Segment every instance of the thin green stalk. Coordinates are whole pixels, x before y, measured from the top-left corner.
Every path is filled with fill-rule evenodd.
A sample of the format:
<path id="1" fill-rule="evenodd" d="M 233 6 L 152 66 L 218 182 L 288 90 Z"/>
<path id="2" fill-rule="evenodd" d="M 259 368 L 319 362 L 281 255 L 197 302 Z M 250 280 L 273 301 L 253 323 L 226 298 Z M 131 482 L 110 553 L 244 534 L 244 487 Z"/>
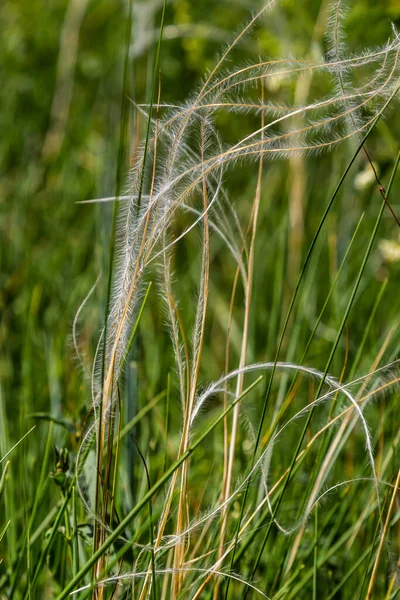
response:
<path id="1" fill-rule="evenodd" d="M 43 533 L 50 525 L 53 519 L 56 515 L 58 510 L 62 507 L 62 500 L 60 500 L 49 512 L 35 531 L 31 536 L 30 540 L 31 546 L 41 537 Z"/>
<path id="2" fill-rule="evenodd" d="M 36 425 L 35 425 L 22 436 L 8 451 L 4 454 L 0 460 L 0 464 L 8 457 L 19 445 L 36 427 Z"/>
<path id="3" fill-rule="evenodd" d="M 132 418 L 130 422 L 123 427 L 120 432 L 120 441 L 141 421 L 143 417 L 155 407 L 166 395 L 166 391 L 165 390 L 156 396 L 147 404 Z M 114 439 L 114 448 L 117 444 L 117 439 Z"/>
<path id="4" fill-rule="evenodd" d="M 50 422 L 46 443 L 44 455 L 42 461 L 42 465 L 38 483 L 37 487 L 37 491 L 31 513 L 28 527 L 30 531 L 34 522 L 39 505 L 40 501 L 42 500 L 43 492 L 46 480 L 48 476 L 48 472 L 49 458 L 52 450 L 53 430 L 53 424 L 54 423 Z"/>
<path id="5" fill-rule="evenodd" d="M 151 497 L 148 502 L 149 516 L 149 538 L 151 557 L 152 580 L 150 583 L 151 593 L 153 600 L 157 600 L 157 584 L 156 580 L 155 557 L 154 548 L 153 525 L 152 501 Z M 137 450 L 142 461 L 145 471 L 147 481 L 148 491 L 152 489 L 149 470 L 147 466 L 146 460 L 138 445 L 135 440 L 133 440 L 135 444 Z"/>
<path id="6" fill-rule="evenodd" d="M 152 114 L 158 77 L 160 54 L 166 11 L 167 0 L 164 0 L 161 18 L 159 34 L 153 72 L 151 95 L 150 102 L 146 133 L 142 163 L 139 184 L 137 206 L 137 216 L 140 210 L 144 179 L 145 169 L 147 159 L 148 147 L 152 118 Z"/>
<path id="7" fill-rule="evenodd" d="M 73 525 L 72 534 L 72 575 L 75 577 L 79 570 L 79 544 L 77 524 L 76 504 L 75 487 L 74 485 L 72 488 L 72 527 Z"/>
<path id="8" fill-rule="evenodd" d="M 170 396 L 170 392 L 171 380 L 170 373 L 168 373 L 167 380 L 167 393 L 166 397 L 165 418 L 165 443 L 164 458 L 163 471 L 165 472 L 167 464 L 168 454 L 168 444 L 167 446 L 169 427 L 169 418 Z"/>
<path id="9" fill-rule="evenodd" d="M 0 479 L 0 499 L 4 490 L 7 474 L 10 464 L 11 464 L 9 459 L 5 464 L 4 469 L 2 475 Z"/>
<path id="10" fill-rule="evenodd" d="M 314 541 L 313 564 L 313 600 L 317 600 L 317 583 L 318 561 L 318 506 L 316 506 L 314 516 Z"/>
<path id="11" fill-rule="evenodd" d="M 3 529 L 0 533 L 0 542 L 1 542 L 4 536 L 7 531 L 7 530 L 10 525 L 11 521 L 9 520 L 6 524 Z"/>
<path id="12" fill-rule="evenodd" d="M 369 317 L 368 321 L 364 330 L 363 336 L 360 344 L 349 375 L 349 380 L 351 380 L 355 374 L 361 358 L 365 345 L 372 323 L 381 300 L 385 291 L 386 287 L 388 283 L 388 279 L 385 279 L 382 284 Z"/>
<path id="13" fill-rule="evenodd" d="M 70 499 L 71 489 L 70 487 L 69 490 L 65 493 L 65 497 L 54 522 L 46 543 L 41 554 L 37 563 L 36 568 L 33 575 L 31 584 L 33 588 L 40 573 L 44 564 L 48 554 L 53 544 L 59 526 L 63 517 L 64 513 L 67 508 Z M 24 598 L 28 598 L 27 593 L 26 592 Z"/>
<path id="14" fill-rule="evenodd" d="M 65 532 L 65 536 L 67 543 L 65 552 L 65 556 L 66 562 L 69 557 L 69 553 L 73 564 L 73 527 L 71 530 L 71 526 L 70 513 L 69 507 L 68 505 L 64 513 Z M 71 496 L 73 498 L 74 487 L 72 487 Z"/>

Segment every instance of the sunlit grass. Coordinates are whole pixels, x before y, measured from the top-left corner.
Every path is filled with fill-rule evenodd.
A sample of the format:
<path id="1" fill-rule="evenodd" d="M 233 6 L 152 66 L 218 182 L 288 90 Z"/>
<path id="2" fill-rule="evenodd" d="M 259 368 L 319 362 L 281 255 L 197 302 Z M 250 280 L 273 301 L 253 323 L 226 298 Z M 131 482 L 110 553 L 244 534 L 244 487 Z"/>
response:
<path id="1" fill-rule="evenodd" d="M 383 46 L 351 54 L 343 41 L 346 21 L 340 1 L 319 13 L 328 30 L 325 42 L 316 26 L 309 56 L 237 58 L 244 43 L 282 9 L 271 1 L 241 28 L 185 102 L 163 103 L 163 32 L 166 4 L 159 16 L 159 34 L 149 78 L 147 103 L 133 103 L 130 92 L 132 11 L 127 16 L 121 107 L 114 193 L 75 199 L 77 209 L 97 215 L 101 247 L 87 255 L 102 270 L 95 283 L 82 273 L 86 286 L 69 325 L 75 364 L 63 367 L 51 338 L 39 333 L 41 289 L 33 285 L 21 354 L 20 403 L 0 388 L 0 492 L 1 592 L 6 598 L 69 597 L 161 599 L 298 598 L 395 598 L 399 590 L 398 573 L 399 398 L 397 262 L 387 252 L 389 236 L 397 235 L 396 177 L 400 157 L 392 108 L 398 102 L 400 44 L 396 30 Z M 42 376 L 35 368 L 37 342 L 45 347 L 45 393 Z M 373 177 L 354 186 L 356 169 L 370 167 Z M 59 374 L 63 368 L 72 382 L 61 387 Z M 377 165 L 384 144 L 385 169 Z"/>

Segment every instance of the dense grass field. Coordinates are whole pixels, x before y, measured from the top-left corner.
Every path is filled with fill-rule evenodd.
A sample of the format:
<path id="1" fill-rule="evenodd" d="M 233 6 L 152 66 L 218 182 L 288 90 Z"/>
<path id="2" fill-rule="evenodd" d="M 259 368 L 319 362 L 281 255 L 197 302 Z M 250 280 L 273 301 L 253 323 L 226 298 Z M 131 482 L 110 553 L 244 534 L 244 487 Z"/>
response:
<path id="1" fill-rule="evenodd" d="M 400 597 L 400 200 L 400 97 L 400 4 L 393 0 L 259 2 L 75 0 L 57 2 L 6 0 L 1 3 L 0 180 L 0 599 L 129 598 L 140 600 L 222 600 L 268 598 L 275 600 L 392 600 Z"/>

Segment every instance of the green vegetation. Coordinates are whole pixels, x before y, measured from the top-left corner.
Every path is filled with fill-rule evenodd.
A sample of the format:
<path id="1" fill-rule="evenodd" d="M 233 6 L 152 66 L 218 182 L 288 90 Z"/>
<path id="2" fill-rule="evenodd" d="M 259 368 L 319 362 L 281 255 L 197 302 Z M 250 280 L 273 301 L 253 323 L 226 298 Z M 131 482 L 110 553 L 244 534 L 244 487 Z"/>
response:
<path id="1" fill-rule="evenodd" d="M 0 7 L 2 81 L 0 131 L 0 597 L 9 599 L 58 598 L 107 598 L 221 600 L 237 598 L 391 600 L 400 595 L 399 325 L 400 219 L 400 124 L 396 116 L 400 83 L 399 3 L 340 2 L 287 0 L 264 6 L 250 0 L 227 2 L 71 0 L 59 3 L 6 0 Z"/>

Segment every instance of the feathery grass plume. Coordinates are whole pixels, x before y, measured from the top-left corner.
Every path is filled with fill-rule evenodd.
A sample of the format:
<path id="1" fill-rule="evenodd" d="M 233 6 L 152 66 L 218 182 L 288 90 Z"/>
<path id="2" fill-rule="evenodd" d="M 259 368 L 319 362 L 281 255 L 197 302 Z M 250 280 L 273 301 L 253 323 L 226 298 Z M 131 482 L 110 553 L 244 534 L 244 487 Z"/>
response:
<path id="1" fill-rule="evenodd" d="M 215 154 L 213 140 L 217 135 L 212 128 L 212 120 L 216 102 L 204 102 L 204 98 L 216 100 L 224 97 L 225 89 L 239 83 L 244 87 L 277 74 L 281 61 L 270 61 L 235 71 L 216 81 L 211 80 L 203 86 L 203 91 L 182 109 L 176 110 L 159 120 L 155 137 L 150 141 L 146 152 L 154 154 L 149 174 L 145 176 L 152 179 L 152 193 L 145 197 L 137 215 L 137 201 L 141 161 L 131 175 L 131 195 L 129 201 L 122 203 L 117 230 L 117 250 L 112 299 L 108 321 L 108 338 L 106 344 L 106 362 L 105 395 L 111 399 L 120 374 L 121 364 L 129 337 L 129 330 L 139 302 L 142 279 L 147 265 L 163 252 L 157 248 L 169 226 L 177 209 L 181 208 L 183 203 L 190 205 L 201 191 L 203 178 L 213 190 L 212 177 L 217 177 L 221 181 L 224 172 L 238 161 L 248 159 L 253 160 L 262 155 L 270 158 L 283 157 L 292 152 L 304 151 L 311 152 L 327 149 L 362 131 L 371 124 L 398 83 L 398 56 L 400 48 L 399 39 L 397 35 L 392 41 L 379 50 L 346 59 L 299 66 L 293 60 L 285 61 L 285 76 L 289 78 L 297 76 L 299 70 L 314 69 L 333 74 L 337 72 L 360 75 L 364 66 L 378 65 L 379 70 L 375 79 L 346 94 L 338 93 L 304 107 L 288 107 L 284 115 L 267 122 L 261 130 L 254 131 L 222 151 L 220 142 Z M 189 157 L 181 143 L 181 139 L 201 140 L 198 111 L 206 114 L 200 120 L 204 139 L 206 131 L 208 151 L 202 158 L 198 153 Z M 305 114 L 309 124 L 299 130 L 290 130 L 280 134 L 279 129 L 283 121 L 288 121 L 299 113 Z M 352 132 L 347 132 L 345 122 L 359 110 L 371 113 Z M 205 210 L 201 211 L 198 219 L 220 202 L 218 186 Z M 352 107 L 340 110 L 342 104 L 352 101 Z M 264 139 L 256 140 L 262 132 Z M 176 241 L 168 242 L 169 248 Z"/>
<path id="2" fill-rule="evenodd" d="M 329 148 L 366 129 L 380 111 L 398 83 L 398 57 L 400 49 L 399 39 L 397 35 L 381 49 L 348 58 L 318 63 L 292 60 L 269 61 L 235 70 L 217 78 L 217 73 L 207 80 L 200 93 L 182 108 L 167 112 L 166 116 L 158 119 L 154 135 L 147 148 L 148 155 L 153 158 L 147 162 L 149 171 L 145 177 L 152 189 L 148 197 L 144 196 L 137 216 L 137 202 L 140 180 L 141 160 L 131 175 L 130 200 L 122 203 L 117 230 L 117 250 L 112 299 L 109 318 L 106 363 L 107 387 L 111 388 L 111 375 L 117 381 L 131 323 L 140 297 L 141 283 L 146 266 L 165 250 L 156 251 L 176 211 L 185 202 L 189 207 L 200 193 L 204 177 L 214 192 L 205 212 L 220 201 L 219 186 L 215 189 L 210 180 L 212 176 L 222 181 L 223 173 L 238 161 L 256 159 L 261 155 L 272 158 L 285 156 L 292 152 L 302 151 L 313 152 Z M 334 76 L 338 73 L 360 78 L 366 66 L 367 82 L 346 93 L 333 90 L 331 95 L 306 106 L 285 108 L 285 115 L 275 118 L 260 101 L 260 108 L 268 119 L 261 130 L 253 131 L 228 147 L 221 142 L 213 126 L 213 119 L 217 110 L 221 110 L 220 101 L 225 99 L 226 90 L 239 85 L 245 89 L 278 73 L 290 79 L 298 76 L 301 71 L 312 69 Z M 308 124 L 300 130 L 292 130 L 285 124 L 285 132 L 279 131 L 284 121 L 289 121 L 298 113 L 305 114 Z M 362 110 L 365 118 L 351 131 L 347 131 L 346 122 Z M 193 155 L 189 156 L 182 142 L 190 140 Z M 369 69 L 372 65 L 379 70 L 371 81 Z M 202 157 L 201 145 L 205 146 Z"/>
<path id="3" fill-rule="evenodd" d="M 339 42 L 339 13 L 341 2 L 335 4 L 332 48 L 327 58 L 320 61 L 294 58 L 260 59 L 258 63 L 227 68 L 228 58 L 232 50 L 251 29 L 261 15 L 275 3 L 271 2 L 256 15 L 227 48 L 198 91 L 181 106 L 156 102 L 157 117 L 152 118 L 149 138 L 142 146 L 129 178 L 129 187 L 119 203 L 110 301 L 107 322 L 97 348 L 93 379 L 93 404 L 95 418 L 80 448 L 77 463 L 78 476 L 97 428 L 101 423 L 103 441 L 113 437 L 119 399 L 119 386 L 131 338 L 131 332 L 143 298 L 144 283 L 151 263 L 159 268 L 162 300 L 165 304 L 175 358 L 182 417 L 178 459 L 188 451 L 194 423 L 206 400 L 220 391 L 238 399 L 243 390 L 244 375 L 260 369 L 288 369 L 306 373 L 323 381 L 334 388 L 295 414 L 288 424 L 340 390 L 347 398 L 362 425 L 373 481 L 378 485 L 373 456 L 372 439 L 362 410 L 354 397 L 331 377 L 309 367 L 281 362 L 246 365 L 247 333 L 243 335 L 239 366 L 198 395 L 201 360 L 206 328 L 210 272 L 210 246 L 213 233 L 218 234 L 235 259 L 246 298 L 244 331 L 247 331 L 250 312 L 257 215 L 261 203 L 262 165 L 264 160 L 285 158 L 296 153 L 312 154 L 331 149 L 349 139 L 359 137 L 382 113 L 399 84 L 400 39 L 396 31 L 384 46 L 347 57 Z M 234 422 L 230 437 L 229 457 L 221 503 L 192 527 L 187 499 L 189 464 L 188 459 L 173 473 L 158 523 L 153 547 L 156 559 L 168 548 L 173 547 L 172 567 L 165 570 L 156 565 L 156 573 L 171 573 L 171 596 L 178 597 L 186 587 L 185 578 L 190 570 L 185 567 L 191 532 L 202 523 L 207 527 L 217 513 L 225 510 L 255 472 L 261 470 L 264 494 L 254 515 L 266 504 L 270 514 L 274 515 L 268 482 L 268 474 L 273 444 L 287 426 L 282 426 L 271 438 L 242 482 L 232 492 L 233 466 L 237 449 L 237 429 L 240 407 L 238 402 L 234 409 Z M 196 226 L 202 226 L 201 259 L 197 300 L 191 337 L 186 334 L 173 291 L 172 253 L 177 245 Z M 249 244 L 224 186 L 224 181 L 239 164 L 259 161 L 260 169 L 253 216 L 252 234 Z M 272 102 L 265 99 L 265 89 L 273 79 L 295 81 L 305 73 L 312 73 L 324 82 L 324 92 L 305 105 Z M 223 139 L 217 125 L 220 112 L 228 113 L 232 121 L 246 115 L 259 117 L 261 124 L 229 144 Z M 225 537 L 226 520 L 219 541 L 219 559 L 205 572 L 213 577 L 234 546 Z M 324 475 L 316 483 L 295 529 L 304 524 L 314 505 L 330 467 L 325 464 Z M 179 479 L 176 531 L 171 538 L 164 537 Z M 179 234 L 172 233 L 175 215 L 182 209 L 193 219 Z M 139 599 L 148 598 L 154 583 L 150 564 L 145 572 Z M 352 428 L 346 420 L 349 430 L 343 429 L 327 456 L 337 456 L 337 448 Z M 236 392 L 230 392 L 226 385 L 235 378 Z M 104 441 L 100 448 L 106 452 L 112 451 Z M 273 521 L 282 532 L 287 532 L 273 516 Z M 238 536 L 240 541 L 248 525 L 247 521 Z M 262 92 L 258 101 L 253 98 L 260 88 Z M 103 523 L 103 513 L 94 516 Z"/>

